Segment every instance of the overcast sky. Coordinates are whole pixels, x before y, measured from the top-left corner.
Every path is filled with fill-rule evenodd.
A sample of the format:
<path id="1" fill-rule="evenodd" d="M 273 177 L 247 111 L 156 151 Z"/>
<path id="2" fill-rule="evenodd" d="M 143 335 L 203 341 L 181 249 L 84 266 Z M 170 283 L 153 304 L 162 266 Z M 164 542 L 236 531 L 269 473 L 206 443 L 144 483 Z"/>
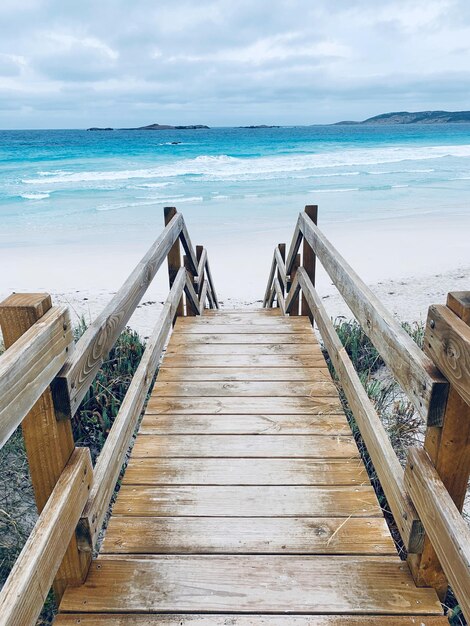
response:
<path id="1" fill-rule="evenodd" d="M 127 126 L 154 123 L 201 123 L 210 125 L 327 123 L 343 119 L 359 119 L 390 110 L 470 109 L 470 2 L 465 0 L 0 0 L 0 128 L 78 128 L 93 125 Z"/>

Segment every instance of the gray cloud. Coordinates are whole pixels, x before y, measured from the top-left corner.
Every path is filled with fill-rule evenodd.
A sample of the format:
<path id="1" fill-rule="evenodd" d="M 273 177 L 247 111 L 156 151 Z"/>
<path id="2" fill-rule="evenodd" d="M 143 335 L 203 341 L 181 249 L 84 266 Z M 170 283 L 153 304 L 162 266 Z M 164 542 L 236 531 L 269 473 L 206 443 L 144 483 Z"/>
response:
<path id="1" fill-rule="evenodd" d="M 251 123 L 312 123 L 364 117 L 387 110 L 433 108 L 468 108 L 470 71 L 470 5 L 463 0 L 322 0 L 238 0 L 158 0 L 134 0 L 83 0 L 79 3 L 54 0 L 22 0 L 20 11 L 17 0 L 2 0 L 0 7 L 0 127 L 76 127 L 100 124 L 120 126 L 149 123 L 206 123 L 216 125 Z"/>

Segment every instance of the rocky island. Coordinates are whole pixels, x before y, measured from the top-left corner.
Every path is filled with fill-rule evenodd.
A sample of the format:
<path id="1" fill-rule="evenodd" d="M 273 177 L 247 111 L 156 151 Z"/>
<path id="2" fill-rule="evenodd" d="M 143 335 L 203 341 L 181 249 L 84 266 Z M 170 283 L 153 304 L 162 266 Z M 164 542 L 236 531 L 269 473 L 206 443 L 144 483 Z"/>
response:
<path id="1" fill-rule="evenodd" d="M 121 128 L 115 130 L 123 130 L 130 131 L 139 130 L 137 131 L 143 130 L 147 131 L 148 130 L 191 130 L 208 129 L 211 127 L 204 125 L 177 125 L 177 126 L 161 124 L 154 123 L 149 125 L 139 127 L 129 128 Z M 107 131 L 114 130 L 116 129 L 110 128 L 91 127 L 86 130 L 91 131 Z"/>
<path id="2" fill-rule="evenodd" d="M 367 125 L 416 124 L 435 124 L 458 123 L 470 123 L 470 111 L 459 111 L 455 112 L 441 111 L 431 111 L 409 112 L 393 112 L 381 114 L 362 121 L 344 121 L 338 122 L 334 125 L 356 125 L 360 124 Z"/>

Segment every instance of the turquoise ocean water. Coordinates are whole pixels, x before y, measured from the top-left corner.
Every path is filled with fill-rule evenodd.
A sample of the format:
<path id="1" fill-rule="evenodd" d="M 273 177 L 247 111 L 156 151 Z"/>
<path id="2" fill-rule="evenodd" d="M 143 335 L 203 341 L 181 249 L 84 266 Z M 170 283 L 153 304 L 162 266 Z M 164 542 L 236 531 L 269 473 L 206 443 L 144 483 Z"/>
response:
<path id="1" fill-rule="evenodd" d="M 183 211 L 196 243 L 222 242 L 228 253 L 232 244 L 238 246 L 245 241 L 272 242 L 281 230 L 287 228 L 285 239 L 289 240 L 297 212 L 307 203 L 319 203 L 322 225 L 347 229 L 364 222 L 382 224 L 385 230 L 391 224 L 408 220 L 453 220 L 470 217 L 470 125 L 331 126 L 261 129 L 218 128 L 209 130 L 88 132 L 79 130 L 49 131 L 0 131 L 0 248 L 11 248 L 51 245 L 79 246 L 93 242 L 145 245 L 151 242 L 162 227 L 162 206 L 173 205 Z"/>

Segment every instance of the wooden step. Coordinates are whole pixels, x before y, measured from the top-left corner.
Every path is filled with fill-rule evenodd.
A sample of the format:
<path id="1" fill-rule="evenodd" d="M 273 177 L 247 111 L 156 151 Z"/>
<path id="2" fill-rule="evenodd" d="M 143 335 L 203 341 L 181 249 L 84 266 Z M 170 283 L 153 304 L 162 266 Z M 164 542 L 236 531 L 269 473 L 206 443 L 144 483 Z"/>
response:
<path id="1" fill-rule="evenodd" d="M 282 355 L 305 355 L 312 356 L 321 354 L 321 349 L 317 344 L 313 344 L 308 337 L 300 343 L 285 343 L 279 339 L 279 335 L 266 335 L 266 341 L 263 343 L 258 343 L 251 335 L 247 335 L 243 341 L 230 343 L 205 343 L 201 342 L 187 343 L 180 343 L 175 339 L 176 335 L 172 335 L 165 354 L 178 354 L 179 356 L 194 355 L 227 355 L 231 356 L 240 355 L 267 355 L 271 354 Z M 225 335 L 222 337 L 230 337 L 230 335 Z M 292 334 L 291 337 L 299 337 Z M 304 339 L 304 334 L 300 336 Z M 230 362 L 226 364 L 230 367 Z"/>
<path id="2" fill-rule="evenodd" d="M 123 480 L 123 484 L 132 485 L 300 485 L 353 485 L 370 484 L 361 459 L 339 459 L 268 458 L 136 458 L 132 457 L 128 465 Z"/>
<path id="3" fill-rule="evenodd" d="M 233 615 L 229 617 L 221 615 L 189 615 L 185 614 L 161 615 L 113 614 L 115 615 L 75 613 L 77 614 L 61 614 L 56 617 L 55 626 L 449 626 L 448 618 L 424 615 L 418 617 L 404 616 L 353 616 L 329 615 L 303 616 L 285 615 L 281 616 L 259 615 Z"/>
<path id="4" fill-rule="evenodd" d="M 145 457 L 252 457 L 315 458 L 359 458 L 359 453 L 353 436 L 303 435 L 150 435 L 140 435 L 136 440 L 132 453 L 132 458 Z"/>
<path id="5" fill-rule="evenodd" d="M 396 555 L 396 550 L 384 518 L 326 518 L 251 518 L 171 517 L 157 518 L 112 516 L 107 530 L 101 553 L 181 554 L 211 553 L 294 554 L 329 554 Z"/>
<path id="6" fill-rule="evenodd" d="M 203 415 L 171 414 L 158 415 L 146 414 L 141 423 L 140 434 L 238 434 L 242 435 L 277 434 L 345 435 L 351 433 L 350 427 L 344 414 L 336 415 L 231 415 L 221 414 Z"/>
<path id="7" fill-rule="evenodd" d="M 161 397 L 153 395 L 149 399 L 146 414 L 170 414 L 174 413 L 195 414 L 248 414 L 252 415 L 261 414 L 275 414 L 279 415 L 298 414 L 325 415 L 332 413 L 337 414 L 344 413 L 339 397 L 285 397 L 281 398 L 273 397 L 258 397 L 254 398 L 246 397 L 226 397 L 222 396 L 216 397 L 197 398 Z"/>
<path id="8" fill-rule="evenodd" d="M 61 611 L 70 612 L 211 612 L 242 613 L 247 612 L 357 614 L 442 614 L 442 609 L 434 590 L 415 587 L 407 566 L 396 557 L 354 557 L 353 566 L 351 558 L 336 556 L 205 556 L 163 556 L 129 557 L 108 555 L 100 557 L 92 564 L 86 583 L 79 587 L 67 587 L 60 606 Z"/>
<path id="9" fill-rule="evenodd" d="M 113 509 L 113 515 L 136 516 L 163 516 L 264 517 L 378 517 L 382 515 L 374 490 L 371 486 L 201 486 L 140 486 L 122 485 Z"/>
<path id="10" fill-rule="evenodd" d="M 221 381 L 266 381 L 293 382 L 297 381 L 314 382 L 333 382 L 326 366 L 323 367 L 288 368 L 278 367 L 166 367 L 161 367 L 158 374 L 158 382 Z"/>
<path id="11" fill-rule="evenodd" d="M 183 397 L 216 397 L 220 396 L 231 397 L 300 397 L 304 396 L 311 397 L 338 397 L 338 390 L 332 381 L 294 382 L 287 385 L 278 382 L 236 381 L 160 382 L 158 379 L 151 394 L 160 397 L 174 396 Z"/>
<path id="12" fill-rule="evenodd" d="M 272 333 L 263 334 L 259 333 L 224 333 L 220 334 L 202 333 L 198 334 L 186 333 L 173 333 L 171 337 L 169 345 L 173 348 L 178 345 L 187 350 L 194 346 L 209 345 L 213 346 L 218 345 L 234 345 L 238 346 L 244 344 L 268 345 L 272 344 L 285 346 L 290 345 L 302 346 L 311 350 L 319 350 L 318 344 L 312 342 L 313 332 L 311 328 L 310 331 L 301 333 L 287 332 L 274 334 Z"/>
<path id="13" fill-rule="evenodd" d="M 186 352 L 183 357 L 178 352 L 166 353 L 163 363 L 165 368 L 176 367 L 189 367 L 193 368 L 206 367 L 227 367 L 232 368 L 247 367 L 254 368 L 263 367 L 276 368 L 274 367 L 287 368 L 320 367 L 325 369 L 326 365 L 324 357 L 321 351 L 317 350 L 309 354 L 273 354 L 272 351 L 268 354 L 257 354 L 255 350 L 248 354 L 235 354 L 232 352 L 228 354 L 196 354 L 193 352 Z"/>

